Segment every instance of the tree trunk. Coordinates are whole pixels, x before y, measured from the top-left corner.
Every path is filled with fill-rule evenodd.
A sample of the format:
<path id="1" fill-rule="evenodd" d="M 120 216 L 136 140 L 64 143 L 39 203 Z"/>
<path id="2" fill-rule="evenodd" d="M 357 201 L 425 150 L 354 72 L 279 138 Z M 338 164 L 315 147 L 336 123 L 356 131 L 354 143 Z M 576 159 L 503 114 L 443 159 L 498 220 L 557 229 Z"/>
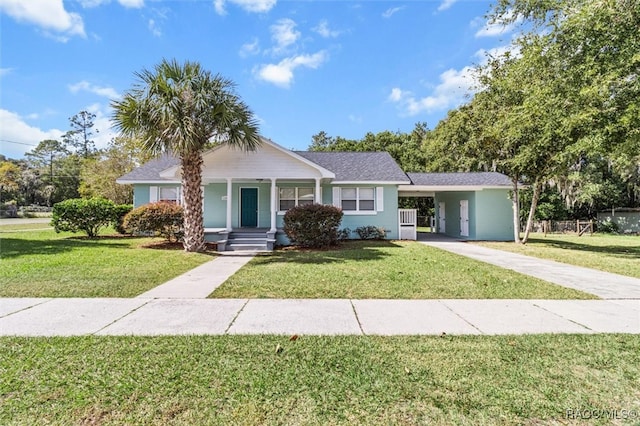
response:
<path id="1" fill-rule="evenodd" d="M 535 182 L 533 190 L 531 205 L 529 211 L 527 222 L 524 234 L 522 241 L 523 244 L 526 244 L 532 227 L 533 220 L 541 192 L 542 186 L 540 182 Z"/>
<path id="2" fill-rule="evenodd" d="M 521 244 L 520 235 L 519 210 L 519 197 L 518 178 L 513 178 L 513 197 L 512 201 L 513 205 L 513 215 L 514 237 L 514 243 Z"/>
<path id="3" fill-rule="evenodd" d="M 188 252 L 203 252 L 206 248 L 204 237 L 203 212 L 202 208 L 203 202 L 203 196 L 201 188 L 202 176 L 202 167 L 203 161 L 201 152 L 197 151 L 193 152 L 185 153 L 180 156 L 182 169 L 182 186 L 184 201 L 184 235 L 183 242 L 184 250 Z"/>

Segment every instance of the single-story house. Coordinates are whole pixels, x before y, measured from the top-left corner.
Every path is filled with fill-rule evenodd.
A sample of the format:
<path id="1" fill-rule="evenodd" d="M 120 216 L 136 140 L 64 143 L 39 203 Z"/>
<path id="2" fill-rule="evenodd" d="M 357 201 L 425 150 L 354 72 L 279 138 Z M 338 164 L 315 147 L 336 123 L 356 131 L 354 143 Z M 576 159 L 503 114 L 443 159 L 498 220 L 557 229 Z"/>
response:
<path id="1" fill-rule="evenodd" d="M 267 139 L 263 139 L 256 151 L 247 152 L 222 145 L 204 153 L 202 174 L 204 227 L 207 240 L 218 242 L 223 249 L 258 248 L 272 248 L 274 244 L 287 244 L 288 240 L 282 230 L 284 213 L 293 206 L 314 203 L 330 204 L 341 208 L 344 213 L 341 227 L 353 229 L 371 225 L 385 229 L 388 239 L 416 239 L 416 211 L 398 209 L 398 197 L 434 197 L 436 209 L 436 232 L 468 240 L 510 240 L 513 234 L 512 206 L 509 196 L 511 181 L 500 173 L 405 173 L 387 152 L 312 152 L 288 150 Z M 134 185 L 134 207 L 163 200 L 181 203 L 181 172 L 178 158 L 166 155 L 150 161 L 118 179 L 117 183 Z"/>

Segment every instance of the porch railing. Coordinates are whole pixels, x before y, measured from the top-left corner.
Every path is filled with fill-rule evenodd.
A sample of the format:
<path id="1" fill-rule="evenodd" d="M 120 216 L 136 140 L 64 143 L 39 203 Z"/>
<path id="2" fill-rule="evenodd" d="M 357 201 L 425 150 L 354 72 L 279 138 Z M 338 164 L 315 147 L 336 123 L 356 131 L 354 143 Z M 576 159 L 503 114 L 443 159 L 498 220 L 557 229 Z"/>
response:
<path id="1" fill-rule="evenodd" d="M 417 209 L 398 209 L 399 225 L 399 238 L 407 240 L 417 240 Z"/>

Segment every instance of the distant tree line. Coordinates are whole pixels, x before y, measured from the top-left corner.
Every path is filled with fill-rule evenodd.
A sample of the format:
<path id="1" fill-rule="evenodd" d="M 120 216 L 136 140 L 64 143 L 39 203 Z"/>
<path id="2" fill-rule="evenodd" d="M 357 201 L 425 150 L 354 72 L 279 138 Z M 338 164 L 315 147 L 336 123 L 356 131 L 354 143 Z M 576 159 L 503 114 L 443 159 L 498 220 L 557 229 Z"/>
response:
<path id="1" fill-rule="evenodd" d="M 637 34 L 640 23 L 640 2 L 632 0 L 559 0 L 553 1 L 499 0 L 490 15 L 494 23 L 528 25 L 506 53 L 488 59 L 486 64 L 477 67 L 477 92 L 467 103 L 453 110 L 430 131 L 424 123 L 419 123 L 412 133 L 369 133 L 361 140 L 348 140 L 321 132 L 312 137 L 310 150 L 355 151 L 387 150 L 406 171 L 498 171 L 510 177 L 513 183 L 513 200 L 516 207 L 513 222 L 524 222 L 529 232 L 533 219 L 561 219 L 594 217 L 597 211 L 614 207 L 635 207 L 640 205 L 640 41 Z"/>
<path id="2" fill-rule="evenodd" d="M 60 140 L 49 139 L 41 141 L 21 159 L 17 160 L 0 157 L 0 210 L 6 211 L 9 206 L 51 206 L 66 199 L 100 197 L 111 200 L 117 204 L 132 204 L 132 190 L 130 186 L 116 185 L 115 180 L 135 167 L 148 160 L 149 156 L 143 153 L 134 140 L 121 137 L 114 138 L 106 149 L 97 149 L 93 138 L 98 131 L 94 127 L 95 114 L 86 111 L 82 111 L 70 118 L 70 130 L 65 133 Z"/>

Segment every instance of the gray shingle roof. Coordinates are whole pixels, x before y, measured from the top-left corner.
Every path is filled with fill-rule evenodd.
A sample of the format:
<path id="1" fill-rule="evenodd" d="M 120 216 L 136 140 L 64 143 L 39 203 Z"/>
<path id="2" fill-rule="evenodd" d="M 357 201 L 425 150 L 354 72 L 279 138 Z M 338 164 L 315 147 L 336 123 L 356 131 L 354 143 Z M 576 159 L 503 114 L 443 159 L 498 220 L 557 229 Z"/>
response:
<path id="1" fill-rule="evenodd" d="M 500 173 L 494 172 L 460 172 L 458 173 L 406 173 L 409 177 L 414 185 L 437 186 L 506 186 L 510 187 L 512 183 L 508 177 Z"/>
<path id="2" fill-rule="evenodd" d="M 118 179 L 118 181 L 136 183 L 134 182 L 157 181 L 165 181 L 169 182 L 172 180 L 160 177 L 160 172 L 179 164 L 179 158 L 169 155 L 163 155 L 150 161 L 128 173 Z"/>
<path id="3" fill-rule="evenodd" d="M 325 152 L 295 151 L 295 153 L 320 166 L 334 173 L 337 181 L 362 182 L 370 181 L 381 182 L 409 182 L 408 178 L 388 152 Z"/>

